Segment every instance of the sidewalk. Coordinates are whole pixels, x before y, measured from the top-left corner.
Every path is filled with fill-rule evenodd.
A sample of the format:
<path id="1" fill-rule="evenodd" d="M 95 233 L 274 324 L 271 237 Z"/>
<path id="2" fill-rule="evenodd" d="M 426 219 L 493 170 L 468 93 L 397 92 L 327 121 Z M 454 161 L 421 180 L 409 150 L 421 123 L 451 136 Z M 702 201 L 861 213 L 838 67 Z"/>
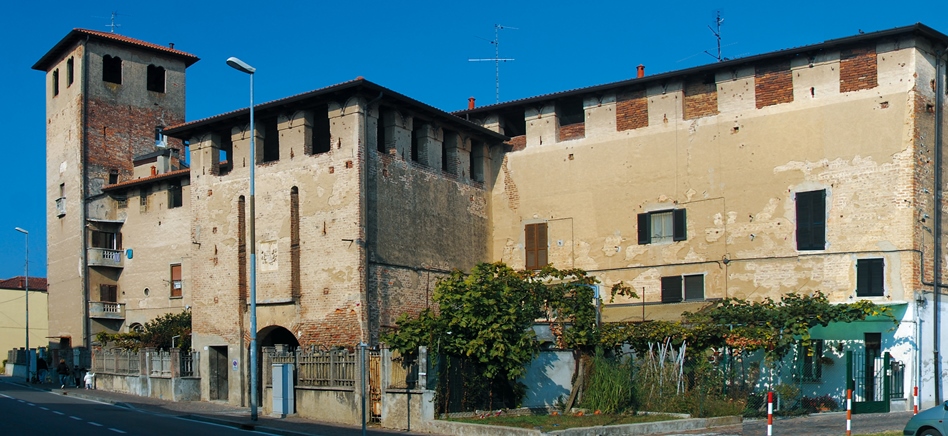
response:
<path id="1" fill-rule="evenodd" d="M 846 416 L 845 412 L 834 412 L 787 418 L 775 418 L 773 424 L 773 433 L 781 435 L 806 436 L 813 436 L 838 435 L 845 434 Z M 894 412 L 890 413 L 858 414 L 852 415 L 852 435 L 865 435 L 893 431 L 901 433 L 905 425 L 912 416 L 912 412 Z M 767 419 L 756 419 L 746 421 L 739 425 L 704 430 L 684 433 L 667 433 L 666 436 L 678 435 L 703 436 L 755 436 L 767 434 Z"/>
<path id="2" fill-rule="evenodd" d="M 362 435 L 362 427 L 323 423 L 295 417 L 279 418 L 260 415 L 256 422 L 250 420 L 250 408 L 234 406 L 217 402 L 175 402 L 101 390 L 90 390 L 67 387 L 61 390 L 58 384 L 30 384 L 19 378 L 0 376 L 0 382 L 18 385 L 39 390 L 43 390 L 58 394 L 103 402 L 147 413 L 179 417 L 185 419 L 208 422 L 248 430 L 254 430 L 273 434 L 293 436 L 304 435 Z M 395 430 L 382 429 L 377 426 L 370 426 L 366 433 L 372 435 L 421 435 L 426 433 L 412 433 Z"/>

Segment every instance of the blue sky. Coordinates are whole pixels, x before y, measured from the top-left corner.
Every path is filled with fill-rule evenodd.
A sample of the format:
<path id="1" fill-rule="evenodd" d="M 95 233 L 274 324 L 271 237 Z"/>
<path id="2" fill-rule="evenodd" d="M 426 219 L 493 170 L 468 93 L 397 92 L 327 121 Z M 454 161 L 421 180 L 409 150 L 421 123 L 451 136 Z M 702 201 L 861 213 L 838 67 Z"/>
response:
<path id="1" fill-rule="evenodd" d="M 23 274 L 24 237 L 13 229 L 20 226 L 30 231 L 30 276 L 46 275 L 44 73 L 29 68 L 74 27 L 108 31 L 111 12 L 118 12 L 116 33 L 159 44 L 176 43 L 174 47 L 202 58 L 187 73 L 187 120 L 194 120 L 244 107 L 247 102 L 247 77 L 225 65 L 226 57 L 236 56 L 256 67 L 256 102 L 268 101 L 363 76 L 367 79 L 447 111 L 465 109 L 468 96 L 477 97 L 478 106 L 495 102 L 495 78 L 493 62 L 468 62 L 469 58 L 493 58 L 494 24 L 517 28 L 500 30 L 500 56 L 516 60 L 500 64 L 500 97 L 503 101 L 632 78 L 639 63 L 646 65 L 646 75 L 677 70 L 715 61 L 703 51 L 715 52 L 717 44 L 709 28 L 718 10 L 724 19 L 722 30 L 724 57 L 736 58 L 810 44 L 866 32 L 922 23 L 948 34 L 948 2 L 941 0 L 894 4 L 890 2 L 778 2 L 680 1 L 672 2 L 568 1 L 385 1 L 337 2 L 292 0 L 207 2 L 68 1 L 51 0 L 42 2 L 11 1 L 4 7 L 6 22 L 2 30 L 4 54 L 0 70 L 0 93 L 5 99 L 0 111 L 5 128 L 3 151 L 9 163 L 2 176 L 0 227 L 0 279 Z"/>

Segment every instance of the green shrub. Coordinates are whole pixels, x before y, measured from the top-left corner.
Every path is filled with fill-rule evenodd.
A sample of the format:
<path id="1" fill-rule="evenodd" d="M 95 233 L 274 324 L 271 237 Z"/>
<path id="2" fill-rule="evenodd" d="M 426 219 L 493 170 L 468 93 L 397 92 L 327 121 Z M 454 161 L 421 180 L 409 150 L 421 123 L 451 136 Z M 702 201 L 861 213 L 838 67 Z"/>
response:
<path id="1" fill-rule="evenodd" d="M 607 414 L 619 413 L 628 410 L 632 405 L 632 368 L 630 364 L 621 362 L 617 359 L 603 357 L 602 350 L 598 350 L 593 358 L 591 367 L 580 406 L 593 411 L 597 410 Z"/>

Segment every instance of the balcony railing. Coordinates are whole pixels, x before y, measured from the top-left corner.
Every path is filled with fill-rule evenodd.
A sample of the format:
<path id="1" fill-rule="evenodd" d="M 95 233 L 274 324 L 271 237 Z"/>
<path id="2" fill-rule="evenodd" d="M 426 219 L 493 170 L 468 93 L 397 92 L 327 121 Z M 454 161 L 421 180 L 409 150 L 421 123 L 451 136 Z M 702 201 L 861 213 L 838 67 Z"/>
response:
<path id="1" fill-rule="evenodd" d="M 89 302 L 89 314 L 90 318 L 101 319 L 112 319 L 125 320 L 125 303 L 105 302 Z"/>
<path id="2" fill-rule="evenodd" d="M 124 254 L 122 250 L 116 250 L 100 248 L 88 248 L 87 253 L 87 260 L 88 266 L 100 266 L 120 268 L 124 268 Z"/>

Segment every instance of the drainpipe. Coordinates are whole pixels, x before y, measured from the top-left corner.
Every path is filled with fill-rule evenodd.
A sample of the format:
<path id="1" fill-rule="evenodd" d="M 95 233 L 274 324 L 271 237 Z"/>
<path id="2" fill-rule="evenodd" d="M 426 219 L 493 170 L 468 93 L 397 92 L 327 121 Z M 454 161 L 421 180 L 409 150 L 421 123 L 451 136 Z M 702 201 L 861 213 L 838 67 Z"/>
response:
<path id="1" fill-rule="evenodd" d="M 935 187 L 936 191 L 934 213 L 935 220 L 934 239 L 934 251 L 933 324 L 933 362 L 934 384 L 934 397 L 936 405 L 941 403 L 941 376 L 940 353 L 940 314 L 941 264 L 942 248 L 941 243 L 943 198 L 944 194 L 942 175 L 943 117 L 944 91 L 944 47 L 935 51 L 935 126 L 934 130 L 935 160 Z"/>
<path id="2" fill-rule="evenodd" d="M 88 92 L 89 70 L 88 43 L 90 38 L 87 34 L 82 44 L 83 51 L 82 72 L 83 77 L 81 90 L 83 98 L 82 118 L 81 159 L 82 177 L 80 189 L 80 213 L 81 251 L 80 256 L 83 288 L 82 293 L 83 321 L 82 344 L 87 350 L 91 350 L 91 322 L 89 310 L 90 292 L 89 269 L 87 259 L 88 236 L 86 231 L 87 213 L 88 156 L 88 121 L 89 101 Z"/>

